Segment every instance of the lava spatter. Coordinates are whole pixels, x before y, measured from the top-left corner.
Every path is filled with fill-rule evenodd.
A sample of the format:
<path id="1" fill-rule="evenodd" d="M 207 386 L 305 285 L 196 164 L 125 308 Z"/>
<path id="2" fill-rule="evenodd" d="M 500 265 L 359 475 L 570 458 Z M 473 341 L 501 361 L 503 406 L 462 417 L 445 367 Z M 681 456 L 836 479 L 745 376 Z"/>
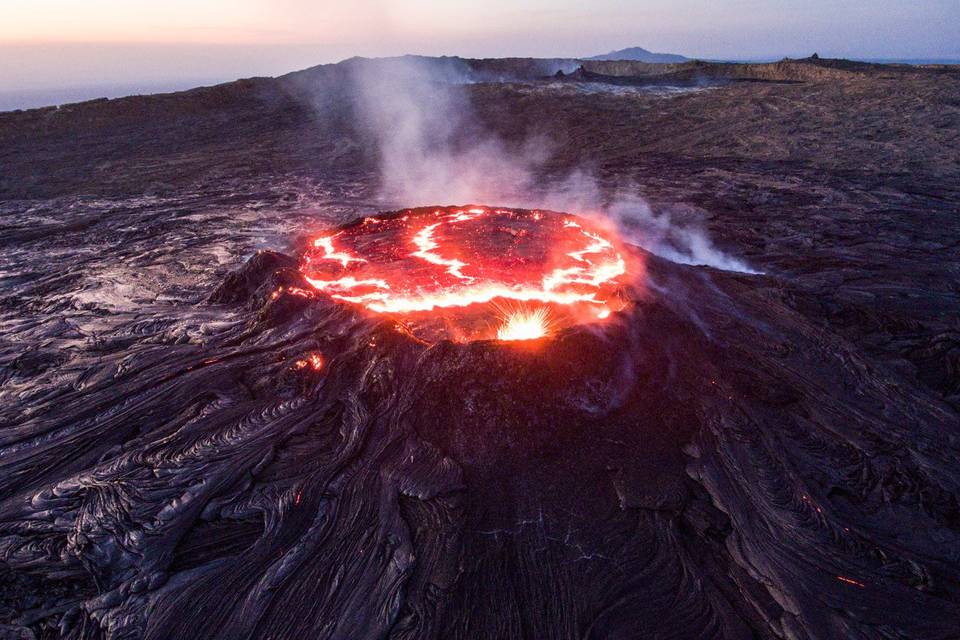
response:
<path id="1" fill-rule="evenodd" d="M 511 313 L 504 320 L 497 332 L 497 336 L 499 340 L 511 341 L 532 340 L 545 337 L 549 334 L 549 326 L 548 313 L 545 306 L 531 310 L 522 310 Z"/>
<path id="2" fill-rule="evenodd" d="M 399 315 L 407 326 L 423 337 L 462 340 L 505 338 L 505 325 L 497 326 L 497 305 L 508 303 L 517 307 L 517 318 L 551 317 L 551 328 L 603 320 L 624 305 L 617 293 L 638 269 L 626 261 L 624 249 L 613 232 L 568 214 L 470 206 L 429 208 L 367 218 L 314 239 L 303 257 L 301 272 L 314 288 L 338 300 L 362 306 L 372 313 Z"/>

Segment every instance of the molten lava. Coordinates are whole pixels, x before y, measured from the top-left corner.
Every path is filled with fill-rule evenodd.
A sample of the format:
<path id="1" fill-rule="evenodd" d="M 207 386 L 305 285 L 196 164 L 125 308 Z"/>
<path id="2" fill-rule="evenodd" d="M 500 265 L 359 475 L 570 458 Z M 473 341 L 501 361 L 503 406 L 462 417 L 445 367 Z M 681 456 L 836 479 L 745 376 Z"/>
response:
<path id="1" fill-rule="evenodd" d="M 506 341 L 519 340 L 530 340 L 545 337 L 549 332 L 547 316 L 548 312 L 544 306 L 533 310 L 522 310 L 511 313 L 497 331 L 497 339 Z"/>
<path id="2" fill-rule="evenodd" d="M 413 332 L 426 338 L 448 338 L 463 340 L 498 338 L 504 340 L 537 338 L 549 334 L 548 321 L 552 328 L 602 320 L 624 305 L 619 295 L 628 267 L 614 234 L 568 214 L 481 207 L 460 208 L 448 207 L 406 211 L 367 218 L 316 238 L 304 255 L 301 270 L 311 286 L 335 299 L 356 304 L 378 314 L 392 314 Z M 496 309 L 505 302 L 514 308 L 497 329 L 490 326 L 498 316 Z"/>

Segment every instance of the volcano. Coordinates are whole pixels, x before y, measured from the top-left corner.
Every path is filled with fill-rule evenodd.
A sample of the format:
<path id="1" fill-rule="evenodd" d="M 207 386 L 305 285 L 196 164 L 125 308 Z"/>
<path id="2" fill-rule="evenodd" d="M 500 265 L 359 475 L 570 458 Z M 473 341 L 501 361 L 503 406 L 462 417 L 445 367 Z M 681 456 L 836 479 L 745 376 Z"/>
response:
<path id="1" fill-rule="evenodd" d="M 139 628 L 146 638 L 297 637 L 325 628 L 332 637 L 751 637 L 843 635 L 853 617 L 876 625 L 915 620 L 918 634 L 949 618 L 950 576 L 929 558 L 952 553 L 942 541 L 958 515 L 950 492 L 957 475 L 939 408 L 877 374 L 846 347 L 773 298 L 758 275 L 698 272 L 597 234 L 576 216 L 535 211 L 457 207 L 407 210 L 365 218 L 305 240 L 300 256 L 261 251 L 213 292 L 210 309 L 239 309 L 241 320 L 198 345 L 159 345 L 123 362 L 123 377 L 88 381 L 43 422 L 49 438 L 5 460 L 7 499 L 3 516 L 43 539 L 65 534 L 65 545 L 48 549 L 51 571 L 65 553 L 83 558 L 83 569 L 97 577 L 97 594 L 63 617 L 61 631 L 70 638 Z M 618 309 L 601 322 L 567 322 L 523 350 L 494 333 L 466 338 L 437 299 L 435 286 L 463 286 L 451 307 L 487 316 L 495 299 L 483 294 L 495 281 L 500 292 L 575 293 L 574 305 Z M 594 275 L 620 263 L 644 264 L 643 286 L 620 280 L 614 297 Z M 512 283 L 497 281 L 499 264 L 523 259 Z M 37 548 L 24 537 L 7 554 L 28 558 Z M 58 457 L 65 446 L 74 454 L 54 470 L 41 461 Z M 541 287 L 559 272 L 571 275 L 565 287 Z M 62 569 L 62 585 L 76 580 L 80 567 Z M 924 619 L 910 617 L 919 600 L 927 607 Z M 423 314 L 439 313 L 443 322 L 423 321 Z"/>
<path id="2" fill-rule="evenodd" d="M 664 68 L 627 61 L 581 61 L 590 73 L 623 75 L 629 85 L 562 83 L 550 78 L 566 61 L 416 59 L 453 77 L 474 115 L 446 138 L 431 137 L 442 124 L 439 81 L 411 97 L 393 82 L 397 62 L 361 60 L 164 96 L 136 97 L 0 115 L 0 638 L 85 640 L 362 639 L 953 639 L 960 619 L 960 294 L 960 189 L 956 152 L 960 74 L 948 68 L 909 68 L 815 59 L 766 64 L 685 63 Z M 355 110 L 353 74 L 379 65 L 388 105 L 420 105 L 429 145 L 404 138 L 392 148 L 404 169 L 390 185 L 419 189 L 411 196 L 386 190 L 369 113 Z M 521 169 L 529 131 L 554 154 L 525 173 L 520 196 L 453 193 L 460 174 L 506 181 Z M 597 170 L 590 186 L 564 192 L 571 185 L 585 166 Z M 636 91 L 644 78 L 684 90 Z M 477 150 L 497 150 L 494 164 Z"/>

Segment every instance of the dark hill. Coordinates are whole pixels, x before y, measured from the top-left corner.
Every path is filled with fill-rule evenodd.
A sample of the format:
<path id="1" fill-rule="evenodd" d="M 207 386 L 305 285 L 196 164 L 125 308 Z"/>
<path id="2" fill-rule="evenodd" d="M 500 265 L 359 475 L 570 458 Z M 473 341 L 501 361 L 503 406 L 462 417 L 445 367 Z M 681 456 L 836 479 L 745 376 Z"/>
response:
<path id="1" fill-rule="evenodd" d="M 641 47 L 630 47 L 595 56 L 588 57 L 587 60 L 627 60 L 654 63 L 675 63 L 687 61 L 689 59 L 679 54 L 657 53 L 651 52 Z"/>

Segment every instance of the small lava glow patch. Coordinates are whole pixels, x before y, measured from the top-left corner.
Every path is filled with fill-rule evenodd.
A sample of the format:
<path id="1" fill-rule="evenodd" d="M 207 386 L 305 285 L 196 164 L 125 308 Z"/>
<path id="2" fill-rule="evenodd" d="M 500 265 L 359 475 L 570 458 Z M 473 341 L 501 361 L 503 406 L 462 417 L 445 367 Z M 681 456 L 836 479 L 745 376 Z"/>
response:
<path id="1" fill-rule="evenodd" d="M 601 322 L 625 305 L 621 294 L 629 269 L 620 243 L 613 231 L 568 214 L 471 206 L 420 209 L 366 218 L 313 239 L 300 264 L 304 277 L 318 291 L 340 301 L 358 305 L 375 314 L 389 314 L 415 334 L 425 339 L 477 340 L 482 339 L 516 340 L 541 338 L 563 327 L 589 322 Z"/>

